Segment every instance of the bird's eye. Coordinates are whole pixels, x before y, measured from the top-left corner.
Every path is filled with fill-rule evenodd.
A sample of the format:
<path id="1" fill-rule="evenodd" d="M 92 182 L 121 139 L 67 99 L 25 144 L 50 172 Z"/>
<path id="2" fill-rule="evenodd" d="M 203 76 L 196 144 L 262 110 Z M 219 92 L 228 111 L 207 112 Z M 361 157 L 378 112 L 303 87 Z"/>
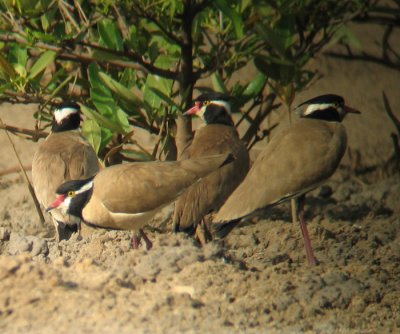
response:
<path id="1" fill-rule="evenodd" d="M 208 106 L 210 103 L 210 101 L 205 101 L 201 104 L 203 104 L 203 106 Z"/>
<path id="2" fill-rule="evenodd" d="M 69 197 L 73 197 L 75 195 L 75 191 L 69 191 L 68 194 Z"/>

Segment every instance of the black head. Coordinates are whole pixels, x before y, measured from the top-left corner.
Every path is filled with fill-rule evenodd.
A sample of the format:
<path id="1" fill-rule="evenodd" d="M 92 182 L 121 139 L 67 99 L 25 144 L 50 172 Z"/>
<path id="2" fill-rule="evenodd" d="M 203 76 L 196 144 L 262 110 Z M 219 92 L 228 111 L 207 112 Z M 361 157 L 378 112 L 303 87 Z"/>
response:
<path id="1" fill-rule="evenodd" d="M 80 111 L 80 107 L 77 103 L 71 102 L 66 102 L 68 103 L 63 103 L 59 105 L 54 109 L 53 118 L 52 131 L 55 132 L 60 132 L 64 131 L 75 130 L 79 128 L 81 118 Z"/>
<path id="2" fill-rule="evenodd" d="M 304 102 L 298 106 L 295 110 L 300 116 L 300 117 L 307 118 L 317 119 L 329 121 L 341 122 L 347 113 L 361 113 L 356 110 L 345 105 L 345 101 L 341 96 L 333 94 L 326 94 L 311 99 Z"/>
<path id="3" fill-rule="evenodd" d="M 82 219 L 82 211 L 85 206 L 89 200 L 92 194 L 93 190 L 93 177 L 87 179 L 81 180 L 74 180 L 68 181 L 62 184 L 57 188 L 56 192 L 57 196 L 53 203 L 45 211 L 49 211 L 56 208 L 60 209 L 67 214 L 73 215 L 77 217 Z"/>
<path id="4" fill-rule="evenodd" d="M 230 101 L 233 98 L 228 95 L 222 93 L 212 92 L 202 94 L 194 100 L 194 106 L 185 112 L 185 115 L 195 115 L 201 118 L 207 124 L 222 124 L 226 125 L 233 126 L 233 122 L 231 116 L 231 106 Z"/>

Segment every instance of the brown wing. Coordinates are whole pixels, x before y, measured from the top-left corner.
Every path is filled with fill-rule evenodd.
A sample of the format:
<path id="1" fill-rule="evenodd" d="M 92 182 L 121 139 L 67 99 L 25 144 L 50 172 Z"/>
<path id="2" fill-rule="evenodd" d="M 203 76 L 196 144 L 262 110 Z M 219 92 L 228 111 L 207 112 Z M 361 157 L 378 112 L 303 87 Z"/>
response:
<path id="1" fill-rule="evenodd" d="M 343 126 L 338 123 L 332 123 L 315 120 L 301 120 L 285 131 L 274 137 L 259 156 L 243 182 L 225 203 L 215 218 L 215 221 L 224 221 L 231 220 L 245 216 L 257 210 L 303 193 L 318 185 L 332 175 L 336 169 L 346 149 L 346 134 Z"/>
<path id="2" fill-rule="evenodd" d="M 220 167 L 229 156 L 225 154 L 205 158 L 168 162 L 157 162 L 133 163 L 113 166 L 105 169 L 98 173 L 94 180 L 94 188 L 92 196 L 102 203 L 108 210 L 114 213 L 142 213 L 153 210 L 159 207 L 171 202 L 188 187 L 195 182 L 209 173 Z"/>
<path id="3" fill-rule="evenodd" d="M 174 228 L 184 230 L 194 226 L 207 214 L 219 208 L 243 179 L 247 172 L 249 167 L 249 158 L 248 153 L 244 145 L 238 136 L 234 127 L 215 124 L 211 124 L 197 130 L 193 141 L 191 145 L 188 149 L 188 157 L 195 158 L 220 153 L 232 153 L 235 158 L 234 162 L 219 169 L 211 173 L 200 181 L 194 184 L 183 193 L 178 199 L 175 204 L 175 209 L 173 221 Z"/>
<path id="4" fill-rule="evenodd" d="M 74 179 L 83 179 L 94 175 L 99 169 L 98 161 L 95 152 L 87 142 L 76 132 L 65 132 L 61 133 L 53 133 L 40 145 L 34 156 L 32 164 L 32 179 L 35 192 L 41 204 L 46 207 L 54 200 L 56 188 L 63 182 Z"/>

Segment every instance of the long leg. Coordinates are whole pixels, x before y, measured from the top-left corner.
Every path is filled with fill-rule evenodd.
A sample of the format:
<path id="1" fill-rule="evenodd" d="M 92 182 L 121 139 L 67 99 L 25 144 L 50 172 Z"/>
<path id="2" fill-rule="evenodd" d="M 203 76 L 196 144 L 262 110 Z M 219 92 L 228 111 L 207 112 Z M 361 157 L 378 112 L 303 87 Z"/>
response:
<path id="1" fill-rule="evenodd" d="M 146 250 L 150 250 L 151 249 L 153 245 L 150 239 L 149 238 L 142 229 L 139 229 L 139 232 L 144 241 L 146 245 Z"/>
<path id="2" fill-rule="evenodd" d="M 139 229 L 139 231 L 134 233 L 132 236 L 131 241 L 131 245 L 133 249 L 138 249 L 139 247 L 140 242 L 140 238 L 144 238 L 143 239 L 146 245 L 146 250 L 150 250 L 151 249 L 153 245 L 151 241 L 142 229 Z"/>
<path id="3" fill-rule="evenodd" d="M 295 224 L 297 222 L 298 218 L 298 200 L 296 198 L 292 198 L 291 201 L 291 209 L 292 223 Z"/>
<path id="4" fill-rule="evenodd" d="M 212 240 L 212 237 L 209 226 L 204 217 L 203 217 L 199 223 L 199 225 L 198 223 L 195 230 L 195 234 L 199 241 L 201 245 L 203 245 Z"/>
<path id="5" fill-rule="evenodd" d="M 311 265 L 315 265 L 317 262 L 314 256 L 312 247 L 308 232 L 307 227 L 304 221 L 304 210 L 305 198 L 305 194 L 301 195 L 297 198 L 297 215 L 299 220 L 300 226 L 302 233 L 306 252 L 308 263 Z"/>

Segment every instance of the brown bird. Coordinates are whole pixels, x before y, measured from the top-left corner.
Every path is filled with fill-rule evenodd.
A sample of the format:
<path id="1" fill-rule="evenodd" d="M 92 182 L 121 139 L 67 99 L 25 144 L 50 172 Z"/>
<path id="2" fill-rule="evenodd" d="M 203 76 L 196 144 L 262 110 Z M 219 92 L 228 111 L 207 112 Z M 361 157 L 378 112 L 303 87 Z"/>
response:
<path id="1" fill-rule="evenodd" d="M 231 117 L 231 106 L 229 102 L 231 97 L 227 95 L 213 92 L 200 95 L 195 101 L 194 106 L 187 111 L 185 115 L 196 115 L 204 121 L 205 125 L 197 130 L 191 143 L 182 154 L 188 158 L 197 158 L 214 154 L 230 153 L 235 157 L 235 161 L 213 172 L 187 189 L 178 199 L 175 204 L 175 210 L 173 220 L 174 231 L 185 231 L 189 233 L 197 232 L 198 223 L 204 223 L 205 236 L 199 236 L 199 239 L 207 239 L 207 230 L 204 216 L 219 209 L 224 202 L 244 178 L 249 168 L 249 156 L 246 147 L 239 137 Z M 207 240 L 199 240 L 203 242 Z"/>
<path id="2" fill-rule="evenodd" d="M 275 136 L 257 158 L 245 179 L 233 193 L 221 208 L 213 221 L 218 222 L 232 222 L 222 225 L 218 232 L 222 236 L 234 226 L 243 218 L 255 213 L 260 210 L 293 198 L 297 200 L 297 213 L 304 240 L 308 262 L 312 265 L 316 263 L 304 218 L 304 212 L 305 194 L 320 185 L 334 173 L 346 149 L 347 142 L 345 129 L 341 122 L 347 113 L 358 113 L 360 112 L 345 105 L 344 100 L 341 96 L 331 94 L 319 96 L 303 103 L 296 108 L 301 118 L 291 126 Z"/>
<path id="3" fill-rule="evenodd" d="M 78 104 L 74 103 L 65 103 L 58 106 L 54 111 L 54 116 L 51 133 L 39 147 L 34 156 L 32 164 L 32 178 L 34 190 L 40 204 L 46 208 L 52 203 L 56 189 L 62 183 L 68 180 L 77 179 L 85 179 L 92 176 L 98 172 L 99 168 L 98 160 L 95 152 L 92 147 L 81 135 L 79 131 L 80 119 L 80 108 Z M 51 216 L 56 229 L 56 236 L 57 240 L 68 239 L 73 231 L 72 226 L 79 224 L 79 222 L 76 218 L 62 213 L 58 210 L 52 210 Z"/>
<path id="4" fill-rule="evenodd" d="M 202 158 L 167 162 L 141 162 L 115 165 L 102 170 L 94 177 L 83 180 L 77 180 L 69 181 L 59 186 L 56 191 L 57 197 L 49 207 L 48 211 L 58 208 L 67 214 L 73 215 L 83 220 L 86 224 L 103 228 L 131 230 L 139 231 L 146 241 L 147 249 L 151 248 L 151 243 L 141 229 L 158 212 L 165 206 L 173 201 L 187 188 L 211 172 L 233 161 L 232 156 L 228 154 L 221 154 Z M 133 239 L 132 247 L 137 248 L 137 240 Z"/>

